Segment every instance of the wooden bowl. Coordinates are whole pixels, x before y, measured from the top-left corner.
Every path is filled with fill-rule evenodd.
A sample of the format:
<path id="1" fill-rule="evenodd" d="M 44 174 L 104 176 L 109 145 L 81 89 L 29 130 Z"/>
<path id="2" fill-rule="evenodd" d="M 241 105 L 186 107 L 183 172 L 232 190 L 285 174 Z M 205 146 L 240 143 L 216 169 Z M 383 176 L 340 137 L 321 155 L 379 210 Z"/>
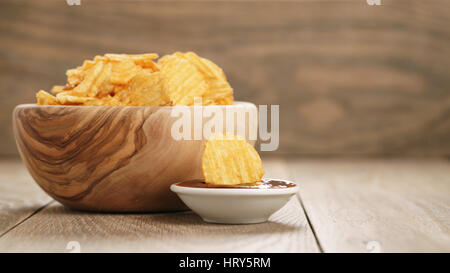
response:
<path id="1" fill-rule="evenodd" d="M 69 207 L 82 210 L 117 212 L 145 212 L 185 210 L 185 206 L 169 188 L 172 183 L 193 179 L 202 179 L 201 160 L 204 140 L 175 140 L 171 135 L 171 127 L 179 118 L 171 116 L 171 112 L 177 107 L 182 107 L 192 115 L 192 123 L 199 118 L 194 116 L 194 107 L 184 106 L 164 107 L 148 106 L 40 106 L 33 104 L 26 104 L 15 107 L 13 115 L 13 123 L 15 138 L 20 154 L 30 173 L 43 190 L 56 200 Z M 234 105 L 224 106 L 204 106 L 204 109 L 214 107 L 215 111 L 223 111 L 225 122 L 235 123 L 235 119 L 226 119 L 225 109 L 241 112 L 257 111 L 254 104 L 237 101 Z M 245 125 L 246 138 L 257 130 L 257 117 L 246 119 Z M 209 119 L 204 118 L 199 124 L 205 124 Z"/>

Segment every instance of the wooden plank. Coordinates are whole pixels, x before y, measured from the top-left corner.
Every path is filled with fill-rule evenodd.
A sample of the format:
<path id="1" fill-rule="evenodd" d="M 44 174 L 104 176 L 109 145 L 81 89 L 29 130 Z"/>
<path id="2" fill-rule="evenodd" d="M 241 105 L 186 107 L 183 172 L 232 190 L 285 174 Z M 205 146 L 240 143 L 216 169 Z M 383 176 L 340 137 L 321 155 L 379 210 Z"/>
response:
<path id="1" fill-rule="evenodd" d="M 300 195 L 306 212 L 321 246 L 325 252 L 369 252 L 373 251 L 390 252 L 450 252 L 450 165 L 449 161 L 423 160 L 364 160 L 342 161 L 330 160 L 326 161 L 296 160 L 290 164 L 291 170 L 301 187 Z"/>
<path id="2" fill-rule="evenodd" d="M 19 223 L 29 217 L 44 206 L 49 203 L 51 199 L 38 187 L 26 170 L 25 166 L 21 162 L 16 159 L 5 161 L 0 161 L 0 237 L 9 230 Z"/>
<path id="3" fill-rule="evenodd" d="M 35 101 L 35 92 L 65 82 L 65 71 L 82 63 L 84 59 L 107 52 L 124 52 L 133 53 L 153 51 L 164 54 L 176 51 L 193 50 L 221 65 L 235 90 L 236 98 L 260 104 L 280 104 L 280 145 L 278 153 L 326 154 L 353 154 L 450 155 L 450 76 L 450 57 L 448 50 L 450 35 L 450 0 L 382 0 L 383 6 L 368 6 L 364 0 L 306 1 L 114 1 L 95 0 L 83 1 L 81 6 L 68 6 L 65 1 L 55 0 L 41 1 L 5 0 L 0 2 L 0 129 L 0 151 L 4 154 L 16 154 L 12 135 L 10 114 L 15 105 Z"/>
<path id="4" fill-rule="evenodd" d="M 297 199 L 293 198 L 286 206 L 270 218 L 269 222 L 261 224 L 249 225 L 218 225 L 205 223 L 197 216 L 191 213 L 153 214 L 103 214 L 78 212 L 69 210 L 56 203 L 44 209 L 5 235 L 0 240 L 0 252 L 37 252 L 41 251 L 50 252 L 64 252 L 69 241 L 79 241 L 82 252 L 231 252 L 318 252 L 315 239 L 310 229 Z M 264 161 L 269 176 L 284 178 L 289 178 L 286 167 L 279 161 Z"/>

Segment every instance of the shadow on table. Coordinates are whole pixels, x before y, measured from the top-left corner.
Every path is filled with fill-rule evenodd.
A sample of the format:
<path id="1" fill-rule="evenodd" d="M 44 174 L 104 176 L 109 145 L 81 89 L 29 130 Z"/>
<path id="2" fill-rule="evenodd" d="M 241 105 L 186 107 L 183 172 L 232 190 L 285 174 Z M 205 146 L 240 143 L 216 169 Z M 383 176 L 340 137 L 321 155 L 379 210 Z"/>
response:
<path id="1" fill-rule="evenodd" d="M 190 211 L 162 213 L 105 213 L 80 211 L 69 209 L 55 202 L 38 212 L 39 217 L 50 219 L 54 217 L 62 218 L 65 217 L 70 217 L 71 221 L 84 218 L 88 218 L 90 222 L 92 221 L 96 222 L 109 223 L 109 228 L 114 229 L 114 225 L 121 229 L 125 226 L 135 227 L 137 222 L 141 227 L 163 226 L 167 232 L 173 231 L 176 232 L 181 228 L 190 230 L 194 233 L 215 233 L 219 232 L 238 234 L 258 234 L 271 233 L 275 232 L 280 233 L 298 231 L 305 227 L 297 222 L 293 223 L 285 223 L 278 221 L 270 221 L 258 224 L 241 225 L 237 224 L 232 225 L 228 224 L 213 224 L 204 222 L 198 215 Z"/>

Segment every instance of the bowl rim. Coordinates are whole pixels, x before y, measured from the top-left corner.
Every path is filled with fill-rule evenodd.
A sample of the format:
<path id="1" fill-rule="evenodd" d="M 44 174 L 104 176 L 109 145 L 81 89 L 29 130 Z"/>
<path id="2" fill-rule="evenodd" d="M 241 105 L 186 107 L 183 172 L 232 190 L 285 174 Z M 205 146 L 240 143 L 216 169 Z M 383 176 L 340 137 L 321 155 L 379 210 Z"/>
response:
<path id="1" fill-rule="evenodd" d="M 178 186 L 178 184 L 183 182 L 179 182 L 175 183 L 170 186 L 170 190 L 178 194 L 196 195 L 209 196 L 267 196 L 288 195 L 298 193 L 300 189 L 299 185 L 292 181 L 281 179 L 269 178 L 265 179 L 272 179 L 285 182 L 294 183 L 296 186 L 282 189 L 253 189 L 219 188 L 198 188 Z"/>

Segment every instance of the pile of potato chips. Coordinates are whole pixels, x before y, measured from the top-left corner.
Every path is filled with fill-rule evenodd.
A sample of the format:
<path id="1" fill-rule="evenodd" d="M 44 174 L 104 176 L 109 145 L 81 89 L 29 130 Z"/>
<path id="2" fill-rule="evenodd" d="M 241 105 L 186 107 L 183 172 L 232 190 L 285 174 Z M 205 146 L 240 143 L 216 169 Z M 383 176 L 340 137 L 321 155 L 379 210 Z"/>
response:
<path id="1" fill-rule="evenodd" d="M 226 185 L 251 184 L 261 181 L 264 171 L 259 155 L 252 145 L 248 143 L 245 139 L 239 136 L 216 134 L 209 138 L 206 142 L 202 156 L 202 171 L 205 179 L 205 183 L 211 184 Z"/>
<path id="2" fill-rule="evenodd" d="M 103 105 L 110 106 L 128 105 L 141 106 L 161 106 L 194 105 L 194 97 L 202 97 L 202 105 L 226 105 L 233 104 L 233 90 L 229 84 L 221 68 L 209 60 L 201 57 L 192 52 L 183 53 L 177 52 L 173 54 L 164 56 L 157 62 L 158 55 L 153 53 L 132 55 L 124 54 L 107 54 L 103 56 L 97 56 L 92 60 L 85 61 L 82 66 L 67 71 L 67 84 L 63 86 L 56 85 L 50 90 L 55 96 L 41 90 L 36 95 L 38 105 L 92 105 L 99 106 Z"/>

